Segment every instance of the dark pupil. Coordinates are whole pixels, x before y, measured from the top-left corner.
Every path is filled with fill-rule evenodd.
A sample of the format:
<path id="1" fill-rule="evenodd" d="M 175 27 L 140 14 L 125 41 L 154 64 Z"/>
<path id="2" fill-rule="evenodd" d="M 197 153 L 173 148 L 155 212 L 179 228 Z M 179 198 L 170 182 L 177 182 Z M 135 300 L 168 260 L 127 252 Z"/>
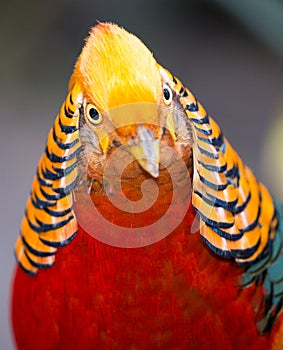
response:
<path id="1" fill-rule="evenodd" d="M 170 93 L 168 89 L 166 88 L 164 88 L 164 98 L 167 100 L 171 99 L 170 98 Z"/>
<path id="2" fill-rule="evenodd" d="M 98 120 L 99 119 L 99 115 L 98 111 L 94 108 L 91 108 L 89 111 L 89 113 L 90 117 L 94 120 Z"/>

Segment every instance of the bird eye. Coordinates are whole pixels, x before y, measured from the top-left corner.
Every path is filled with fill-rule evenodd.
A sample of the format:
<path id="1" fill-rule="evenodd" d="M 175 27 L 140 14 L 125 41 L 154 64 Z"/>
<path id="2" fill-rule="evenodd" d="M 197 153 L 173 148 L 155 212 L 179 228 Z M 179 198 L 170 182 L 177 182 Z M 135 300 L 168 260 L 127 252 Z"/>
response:
<path id="1" fill-rule="evenodd" d="M 88 104 L 87 107 L 86 111 L 88 120 L 93 124 L 98 125 L 96 124 L 100 124 L 102 120 L 102 116 L 99 112 L 95 107 L 93 104 Z"/>
<path id="2" fill-rule="evenodd" d="M 170 105 L 170 104 L 172 101 L 173 97 L 172 90 L 166 85 L 164 85 L 163 92 L 164 101 L 166 105 Z"/>

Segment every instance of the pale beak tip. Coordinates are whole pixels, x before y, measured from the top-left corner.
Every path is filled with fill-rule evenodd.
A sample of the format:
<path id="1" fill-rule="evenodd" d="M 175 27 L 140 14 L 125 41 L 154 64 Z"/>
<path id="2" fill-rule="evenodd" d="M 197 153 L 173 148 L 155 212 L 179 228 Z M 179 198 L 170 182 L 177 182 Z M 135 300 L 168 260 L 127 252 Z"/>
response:
<path id="1" fill-rule="evenodd" d="M 159 165 L 157 162 L 148 160 L 149 159 L 137 159 L 137 160 L 142 168 L 149 174 L 153 177 L 156 178 L 158 178 L 159 174 Z"/>
<path id="2" fill-rule="evenodd" d="M 158 178 L 159 174 L 159 166 L 157 165 L 152 165 L 154 164 L 150 165 L 149 165 L 146 170 L 147 170 L 147 171 L 152 177 L 157 178 Z"/>

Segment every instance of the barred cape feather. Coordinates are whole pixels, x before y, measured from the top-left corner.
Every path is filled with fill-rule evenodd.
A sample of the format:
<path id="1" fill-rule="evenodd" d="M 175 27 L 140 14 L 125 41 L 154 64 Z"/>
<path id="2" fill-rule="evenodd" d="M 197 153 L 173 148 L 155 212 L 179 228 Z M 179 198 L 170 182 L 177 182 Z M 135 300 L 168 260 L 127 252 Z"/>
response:
<path id="1" fill-rule="evenodd" d="M 20 235 L 16 243 L 15 252 L 17 260 L 25 271 L 31 274 L 35 274 L 39 268 L 44 268 L 52 266 L 55 261 L 55 255 L 57 248 L 62 247 L 69 243 L 75 236 L 77 232 L 77 224 L 72 207 L 73 202 L 72 195 L 72 190 L 75 186 L 78 172 L 77 167 L 77 156 L 81 147 L 78 135 L 79 123 L 79 109 L 82 97 L 78 86 L 74 86 L 62 106 L 60 111 L 48 136 L 45 151 L 39 162 L 36 175 L 33 181 L 30 197 L 27 202 L 25 214 L 21 226 Z"/>
<path id="2" fill-rule="evenodd" d="M 277 224 L 277 219 L 273 200 L 265 186 L 257 181 L 251 170 L 245 166 L 222 133 L 219 127 L 189 90 L 183 86 L 179 79 L 173 76 L 167 71 L 161 68 L 164 75 L 171 80 L 171 87 L 176 94 L 189 119 L 193 134 L 193 153 L 194 163 L 192 204 L 200 216 L 200 232 L 207 244 L 218 254 L 225 257 L 232 257 L 239 263 L 250 263 L 260 258 L 267 247 L 269 240 L 273 240 Z"/>

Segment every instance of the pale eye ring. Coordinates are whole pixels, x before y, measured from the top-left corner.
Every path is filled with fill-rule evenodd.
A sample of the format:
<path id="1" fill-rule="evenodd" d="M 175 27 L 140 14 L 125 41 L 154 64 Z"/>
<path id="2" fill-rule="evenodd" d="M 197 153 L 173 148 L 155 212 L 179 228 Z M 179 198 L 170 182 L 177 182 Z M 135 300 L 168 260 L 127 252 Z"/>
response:
<path id="1" fill-rule="evenodd" d="M 88 119 L 92 124 L 96 125 L 101 123 L 102 121 L 102 116 L 101 114 L 93 104 L 88 104 L 86 110 L 86 114 Z"/>
<path id="2" fill-rule="evenodd" d="M 171 89 L 168 85 L 164 85 L 163 90 L 163 96 L 164 102 L 166 105 L 170 105 L 172 101 L 173 97 L 173 94 Z"/>

